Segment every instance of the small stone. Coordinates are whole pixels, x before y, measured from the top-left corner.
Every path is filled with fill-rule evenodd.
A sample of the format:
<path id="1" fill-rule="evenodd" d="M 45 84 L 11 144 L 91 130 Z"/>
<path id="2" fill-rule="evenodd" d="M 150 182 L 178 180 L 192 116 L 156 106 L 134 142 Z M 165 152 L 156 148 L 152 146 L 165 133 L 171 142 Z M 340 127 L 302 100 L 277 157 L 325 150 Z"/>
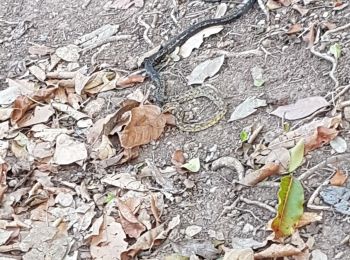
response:
<path id="1" fill-rule="evenodd" d="M 209 190 L 211 192 L 209 193 L 214 193 L 217 189 L 219 187 L 214 187 Z"/>
<path id="2" fill-rule="evenodd" d="M 327 18 L 329 16 L 329 12 L 324 12 L 323 14 L 323 18 Z"/>
<path id="3" fill-rule="evenodd" d="M 186 229 L 185 233 L 188 237 L 192 237 L 194 236 L 202 231 L 202 227 L 194 225 L 190 226 L 189 225 Z"/>
<path id="4" fill-rule="evenodd" d="M 18 181 L 14 179 L 12 181 L 11 179 L 8 183 L 8 186 L 12 188 L 13 187 L 15 187 L 18 183 Z"/>
<path id="5" fill-rule="evenodd" d="M 176 203 L 180 203 L 182 201 L 182 197 L 177 196 L 176 198 L 175 196 L 175 201 Z"/>
<path id="6" fill-rule="evenodd" d="M 194 181 L 187 179 L 185 181 L 184 179 L 184 184 L 187 189 L 190 189 L 194 187 L 195 185 Z"/>
<path id="7" fill-rule="evenodd" d="M 218 146 L 216 144 L 212 146 L 209 150 L 209 151 L 213 153 L 217 151 Z"/>
<path id="8" fill-rule="evenodd" d="M 55 201 L 56 203 L 61 205 L 63 207 L 67 207 L 71 205 L 72 205 L 73 201 L 73 196 L 71 194 L 67 193 L 64 193 L 62 192 L 60 193 L 56 196 Z"/>
<path id="9" fill-rule="evenodd" d="M 248 233 L 254 230 L 254 228 L 251 224 L 247 223 L 246 223 L 243 228 L 242 231 L 242 233 Z"/>
<path id="10" fill-rule="evenodd" d="M 272 41 L 270 39 L 267 39 L 263 40 L 261 44 L 265 47 L 271 47 L 271 45 Z"/>

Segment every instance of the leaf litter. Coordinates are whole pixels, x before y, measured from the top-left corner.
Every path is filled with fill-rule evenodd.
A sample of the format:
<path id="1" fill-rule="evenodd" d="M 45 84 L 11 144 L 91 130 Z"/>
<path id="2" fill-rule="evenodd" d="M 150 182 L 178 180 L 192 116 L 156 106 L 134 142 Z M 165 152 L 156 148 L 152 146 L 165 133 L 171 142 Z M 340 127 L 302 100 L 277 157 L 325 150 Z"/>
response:
<path id="1" fill-rule="evenodd" d="M 29 48 L 29 53 L 36 56 L 39 60 L 27 66 L 27 75 L 18 79 L 7 79 L 8 88 L 0 91 L 0 199 L 2 210 L 8 217 L 0 220 L 2 233 L 0 246 L 9 246 L 27 258 L 37 258 L 48 257 L 60 259 L 69 251 L 73 240 L 72 234 L 88 246 L 90 255 L 97 259 L 130 259 L 142 252 L 152 250 L 166 239 L 172 230 L 180 226 L 180 217 L 164 216 L 164 201 L 174 201 L 174 196 L 183 193 L 171 177 L 179 175 L 184 176 L 191 172 L 201 173 L 211 166 L 201 162 L 199 157 L 186 155 L 181 149 L 176 150 L 171 159 L 173 166 L 166 170 L 150 161 L 124 172 L 115 171 L 112 175 L 104 175 L 109 166 L 126 163 L 139 156 L 144 145 L 153 144 L 162 139 L 170 120 L 162 111 L 160 107 L 149 102 L 147 94 L 135 92 L 117 103 L 115 111 L 108 115 L 100 116 L 105 100 L 93 103 L 100 93 L 134 86 L 145 81 L 145 76 L 141 74 L 122 75 L 115 71 L 107 69 L 90 70 L 79 64 L 80 57 L 86 50 L 91 50 L 112 39 L 120 29 L 119 25 L 108 24 L 82 37 L 72 44 L 55 48 L 34 45 Z M 325 117 L 283 134 L 269 143 L 256 143 L 247 149 L 244 166 L 234 157 L 223 157 L 221 162 L 212 163 L 212 169 L 217 170 L 223 167 L 238 171 L 238 184 L 256 185 L 266 178 L 300 170 L 301 166 L 309 153 L 329 143 L 336 153 L 345 153 L 347 149 L 346 140 L 338 135 L 342 117 Z M 315 213 L 303 212 L 304 195 L 302 185 L 293 174 L 281 178 L 277 216 L 271 224 L 275 237 L 271 246 L 247 244 L 244 248 L 224 249 L 224 259 L 254 259 L 293 256 L 297 259 L 307 259 L 310 254 L 315 258 L 323 258 L 324 254 L 318 250 L 312 250 L 299 236 L 298 229 L 313 222 L 320 221 L 322 217 Z M 295 120 L 307 117 L 323 108 L 333 105 L 324 98 L 316 96 L 297 100 L 295 104 L 278 107 L 272 114 L 286 120 Z M 337 211 L 348 215 L 347 188 L 341 186 L 346 183 L 347 174 L 338 169 L 330 181 L 331 186 L 321 190 L 320 197 Z M 90 163 L 98 169 L 96 175 L 108 192 L 94 184 L 82 181 L 80 185 L 63 180 L 52 182 L 53 174 L 58 174 L 57 167 L 76 164 L 85 171 Z M 190 240 L 186 242 L 171 243 L 178 256 L 196 259 L 197 255 L 207 259 L 217 257 L 220 253 L 212 242 Z M 202 83 L 219 72 L 225 60 L 223 55 L 199 64 L 187 78 L 189 85 Z M 175 54 L 185 58 L 203 44 L 203 39 L 222 30 L 222 26 L 209 28 L 192 37 Z M 267 107 L 266 100 L 248 98 L 233 112 L 229 122 L 247 117 L 256 111 L 257 107 Z M 304 17 L 310 10 L 295 1 L 281 1 L 267 1 L 268 10 L 276 10 L 291 6 Z M 144 6 L 144 1 L 125 1 L 108 2 L 107 9 L 125 9 Z M 267 82 L 262 68 L 256 67 L 251 70 L 254 86 L 261 87 Z M 329 46 L 329 52 L 337 61 L 345 54 L 345 50 L 339 42 Z M 293 22 L 286 33 L 291 36 L 304 34 L 304 24 Z M 313 23 L 304 37 L 310 47 L 315 41 L 316 36 Z M 190 225 L 185 232 L 190 237 L 202 233 L 202 226 Z M 16 172 L 26 175 L 20 183 L 13 183 L 13 176 Z M 186 179 L 183 183 L 188 190 L 195 186 L 195 182 Z M 23 223 L 16 215 L 22 216 L 23 212 L 29 212 L 27 220 Z M 241 142 L 249 142 L 253 132 L 246 133 Z M 246 165 L 254 169 L 253 176 L 244 172 Z M 323 24 L 327 30 L 335 29 L 335 25 Z M 345 4 L 338 4 L 334 10 L 345 8 Z M 288 241 L 284 244 L 276 239 L 282 237 Z M 97 191 L 92 197 L 90 193 L 92 189 Z M 26 27 L 24 23 L 17 28 Z"/>

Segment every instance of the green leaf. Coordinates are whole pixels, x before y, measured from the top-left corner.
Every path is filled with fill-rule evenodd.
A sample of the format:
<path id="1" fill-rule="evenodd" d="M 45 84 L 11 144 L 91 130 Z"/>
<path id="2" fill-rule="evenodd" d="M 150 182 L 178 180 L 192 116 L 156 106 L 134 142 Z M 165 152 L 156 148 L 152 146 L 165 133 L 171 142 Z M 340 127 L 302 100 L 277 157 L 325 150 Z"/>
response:
<path id="1" fill-rule="evenodd" d="M 304 139 L 301 139 L 290 151 L 290 156 L 289 167 L 288 172 L 290 173 L 297 169 L 302 163 L 304 155 Z"/>
<path id="2" fill-rule="evenodd" d="M 249 134 L 246 130 L 242 130 L 240 134 L 240 138 L 241 142 L 244 142 L 248 140 L 249 138 Z"/>
<path id="3" fill-rule="evenodd" d="M 254 86 L 258 87 L 262 87 L 260 86 L 264 85 L 265 81 L 266 80 L 260 79 L 254 79 Z"/>
<path id="4" fill-rule="evenodd" d="M 186 163 L 181 166 L 181 167 L 186 169 L 192 172 L 198 172 L 200 168 L 200 162 L 199 158 L 195 158 L 193 159 L 192 159 Z"/>
<path id="5" fill-rule="evenodd" d="M 292 234 L 296 225 L 302 216 L 303 214 L 304 192 L 303 188 L 299 180 L 290 175 L 282 178 L 278 195 L 278 209 L 277 216 L 273 220 L 271 227 L 275 233 L 275 238 L 280 238 L 288 236 Z"/>
<path id="6" fill-rule="evenodd" d="M 341 55 L 342 48 L 340 44 L 338 43 L 336 43 L 330 46 L 330 53 L 333 54 L 336 59 L 339 59 Z"/>
<path id="7" fill-rule="evenodd" d="M 116 197 L 114 194 L 110 193 L 108 193 L 107 195 L 107 199 L 106 197 L 105 201 L 107 204 L 112 202 Z"/>

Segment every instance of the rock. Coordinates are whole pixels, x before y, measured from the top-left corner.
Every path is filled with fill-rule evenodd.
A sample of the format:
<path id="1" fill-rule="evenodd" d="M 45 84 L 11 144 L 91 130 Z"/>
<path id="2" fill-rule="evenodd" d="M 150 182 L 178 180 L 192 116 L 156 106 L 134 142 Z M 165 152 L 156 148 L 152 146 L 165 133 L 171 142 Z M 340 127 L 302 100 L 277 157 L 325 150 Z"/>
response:
<path id="1" fill-rule="evenodd" d="M 254 228 L 251 224 L 247 223 L 246 223 L 243 228 L 242 231 L 243 234 L 248 233 L 254 230 Z"/>
<path id="2" fill-rule="evenodd" d="M 64 193 L 62 192 L 60 193 L 56 196 L 55 201 L 56 203 L 61 205 L 63 207 L 67 207 L 71 205 L 72 205 L 73 201 L 73 196 L 71 194 L 67 193 Z"/>

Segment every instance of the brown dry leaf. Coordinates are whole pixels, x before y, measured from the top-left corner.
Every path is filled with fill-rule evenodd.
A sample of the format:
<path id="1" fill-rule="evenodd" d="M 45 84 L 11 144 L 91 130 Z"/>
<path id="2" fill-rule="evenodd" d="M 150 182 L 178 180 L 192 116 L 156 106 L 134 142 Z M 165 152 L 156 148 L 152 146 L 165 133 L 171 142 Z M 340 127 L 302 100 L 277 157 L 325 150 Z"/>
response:
<path id="1" fill-rule="evenodd" d="M 135 244 L 134 244 L 121 254 L 121 260 L 128 260 L 132 259 L 141 251 L 150 249 L 154 246 L 157 246 L 162 243 L 162 242 L 167 236 L 170 231 L 180 223 L 180 221 L 179 216 L 172 218 L 167 228 L 165 228 L 165 223 L 155 228 L 150 230 L 145 233 L 140 237 L 138 239 Z"/>
<path id="2" fill-rule="evenodd" d="M 273 244 L 266 249 L 260 252 L 254 254 L 254 259 L 274 258 L 284 257 L 293 256 L 297 255 L 302 253 L 302 250 L 289 244 L 284 245 L 282 244 Z"/>
<path id="3" fill-rule="evenodd" d="M 281 165 L 278 163 L 268 163 L 258 170 L 252 172 L 248 174 L 240 181 L 243 185 L 252 186 L 253 186 L 267 178 L 271 176 L 280 174 L 280 169 Z"/>
<path id="4" fill-rule="evenodd" d="M 315 34 L 315 24 L 313 23 L 312 22 L 309 28 L 309 32 L 303 37 L 303 40 L 308 44 L 308 48 L 311 48 L 314 44 L 316 35 Z"/>
<path id="5" fill-rule="evenodd" d="M 298 222 L 296 226 L 296 228 L 300 228 L 304 226 L 308 225 L 314 222 L 317 222 L 322 220 L 322 215 L 312 212 L 304 212 L 302 216 Z"/>
<path id="6" fill-rule="evenodd" d="M 346 181 L 348 177 L 349 176 L 342 171 L 338 169 L 337 170 L 335 174 L 330 180 L 330 184 L 336 186 L 343 186 Z"/>
<path id="7" fill-rule="evenodd" d="M 141 105 L 141 106 L 131 109 L 131 116 L 130 120 L 126 126 L 122 131 L 118 133 L 122 147 L 127 148 L 131 148 L 146 144 L 154 140 L 158 139 L 163 132 L 166 122 L 165 116 L 161 113 L 161 109 L 157 106 L 153 105 Z"/>
<path id="8" fill-rule="evenodd" d="M 90 247 L 90 251 L 91 255 L 94 259 L 105 260 L 116 260 L 120 259 L 122 253 L 127 247 L 128 243 L 125 242 L 126 236 L 123 230 L 121 225 L 115 221 L 113 217 L 109 216 L 105 216 L 103 223 L 100 229 L 99 228 L 100 233 L 96 236 L 92 236 Z"/>
<path id="9" fill-rule="evenodd" d="M 18 127 L 20 127 L 20 128 L 34 125 L 47 122 L 52 115 L 54 114 L 54 109 L 50 106 L 52 105 L 46 105 L 44 106 L 36 106 L 33 110 L 26 113 L 17 123 Z"/>
<path id="10" fill-rule="evenodd" d="M 118 89 L 121 89 L 131 87 L 138 83 L 140 83 L 144 82 L 145 78 L 145 76 L 138 74 L 133 74 L 126 77 L 123 77 L 118 80 L 116 84 Z"/>
<path id="11" fill-rule="evenodd" d="M 54 97 L 55 92 L 57 88 L 55 87 L 53 88 L 41 89 L 37 91 L 32 95 L 30 97 L 28 96 L 19 96 L 15 101 L 12 107 L 14 109 L 13 110 L 11 114 L 11 124 L 13 125 L 19 121 L 25 114 L 27 111 L 35 107 L 38 103 L 45 102 L 46 102 L 50 100 Z"/>
<path id="12" fill-rule="evenodd" d="M 124 231 L 127 234 L 131 237 L 138 238 L 146 229 L 146 228 L 137 218 L 134 214 L 131 208 L 118 198 L 116 198 L 117 204 L 120 214 L 120 221 Z"/>
<path id="13" fill-rule="evenodd" d="M 322 127 L 324 126 L 318 126 L 313 135 L 305 139 L 305 151 L 304 153 L 306 154 L 311 151 L 321 147 L 327 144 L 332 140 L 338 135 L 338 131 L 332 128 Z"/>
<path id="14" fill-rule="evenodd" d="M 287 32 L 288 35 L 289 33 L 289 35 L 297 33 L 302 31 L 303 29 L 302 25 L 297 23 L 298 24 L 293 24 L 289 29 Z"/>
<path id="15" fill-rule="evenodd" d="M 98 71 L 90 76 L 90 79 L 84 87 L 84 92 L 91 94 L 96 94 L 105 91 L 111 90 L 115 88 L 116 88 L 116 83 L 120 76 L 114 72 L 106 71 Z"/>
<path id="16" fill-rule="evenodd" d="M 178 166 L 182 166 L 185 162 L 186 161 L 182 150 L 178 149 L 176 150 L 175 151 L 172 156 L 171 161 L 174 164 L 172 165 Z"/>

